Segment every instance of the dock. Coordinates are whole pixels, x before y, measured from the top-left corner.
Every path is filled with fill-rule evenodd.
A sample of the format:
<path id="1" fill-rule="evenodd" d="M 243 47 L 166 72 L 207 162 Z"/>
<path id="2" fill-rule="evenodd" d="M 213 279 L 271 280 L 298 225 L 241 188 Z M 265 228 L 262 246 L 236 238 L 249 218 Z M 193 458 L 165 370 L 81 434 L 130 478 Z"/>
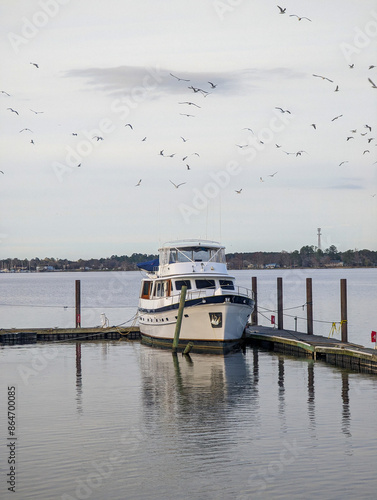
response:
<path id="1" fill-rule="evenodd" d="M 126 338 L 130 340 L 140 339 L 140 332 L 137 326 L 120 327 L 116 326 L 110 327 L 91 327 L 69 328 L 48 328 L 12 329 L 0 329 L 0 343 L 4 345 L 25 344 L 30 344 L 38 342 L 60 342 L 70 340 L 76 341 L 99 340 L 118 340 L 122 338 Z"/>
<path id="2" fill-rule="evenodd" d="M 359 372 L 377 374 L 377 349 L 372 349 L 359 345 L 331 338 L 294 331 L 256 325 L 249 325 L 246 330 L 246 344 L 261 347 L 270 350 L 290 355 L 309 358 L 326 362 L 333 365 Z"/>

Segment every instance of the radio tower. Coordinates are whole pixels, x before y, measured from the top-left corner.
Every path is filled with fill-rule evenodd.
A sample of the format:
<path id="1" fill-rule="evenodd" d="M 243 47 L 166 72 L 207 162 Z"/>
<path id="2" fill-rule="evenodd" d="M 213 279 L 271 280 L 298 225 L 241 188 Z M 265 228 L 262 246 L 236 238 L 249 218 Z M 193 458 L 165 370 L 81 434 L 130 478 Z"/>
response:
<path id="1" fill-rule="evenodd" d="M 318 250 L 321 250 L 321 228 L 317 228 L 318 242 L 318 246 L 317 244 Z"/>

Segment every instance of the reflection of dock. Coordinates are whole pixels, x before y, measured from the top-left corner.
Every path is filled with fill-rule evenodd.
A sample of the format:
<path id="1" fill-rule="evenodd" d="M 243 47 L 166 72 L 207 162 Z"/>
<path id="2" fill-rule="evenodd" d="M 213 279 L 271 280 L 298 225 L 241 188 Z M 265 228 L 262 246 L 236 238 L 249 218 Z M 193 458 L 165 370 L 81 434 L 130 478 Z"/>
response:
<path id="1" fill-rule="evenodd" d="M 377 350 L 367 348 L 359 345 L 343 342 L 339 340 L 325 337 L 287 330 L 283 330 L 256 325 L 254 326 L 249 326 L 246 333 L 247 344 L 255 345 L 263 347 L 267 349 L 292 355 L 308 357 L 317 360 L 322 360 L 328 363 L 348 369 L 366 373 L 377 373 Z"/>

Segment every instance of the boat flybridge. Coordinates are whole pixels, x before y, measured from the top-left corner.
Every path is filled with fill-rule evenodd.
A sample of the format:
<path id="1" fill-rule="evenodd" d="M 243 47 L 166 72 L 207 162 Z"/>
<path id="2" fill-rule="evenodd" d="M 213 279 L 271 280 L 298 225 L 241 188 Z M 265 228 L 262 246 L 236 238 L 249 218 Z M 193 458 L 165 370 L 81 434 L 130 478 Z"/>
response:
<path id="1" fill-rule="evenodd" d="M 137 265 L 148 273 L 142 280 L 138 310 L 140 331 L 143 342 L 152 345 L 171 346 L 174 338 L 182 287 L 187 287 L 178 347 L 183 350 L 189 342 L 194 351 L 203 351 L 226 352 L 238 346 L 243 336 L 244 331 L 254 307 L 254 302 L 251 290 L 236 285 L 234 277 L 228 274 L 225 257 L 225 247 L 217 242 L 205 240 L 183 240 L 164 244 L 159 250 L 159 258 Z"/>

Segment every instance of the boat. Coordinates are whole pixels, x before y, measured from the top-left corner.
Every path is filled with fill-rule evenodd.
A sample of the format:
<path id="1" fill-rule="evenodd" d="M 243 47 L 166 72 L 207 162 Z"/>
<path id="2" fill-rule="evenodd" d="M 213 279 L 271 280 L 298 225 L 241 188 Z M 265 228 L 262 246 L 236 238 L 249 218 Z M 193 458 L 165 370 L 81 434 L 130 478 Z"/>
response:
<path id="1" fill-rule="evenodd" d="M 194 352 L 218 352 L 225 353 L 240 347 L 244 337 L 244 332 L 254 307 L 253 294 L 251 290 L 236 285 L 235 278 L 228 273 L 225 257 L 225 247 L 218 242 L 206 240 L 181 240 L 164 243 L 159 250 L 158 259 L 138 264 L 138 267 L 146 272 L 146 276 L 142 279 L 139 299 L 138 316 L 141 339 L 144 344 L 163 347 L 172 347 L 175 334 L 182 288 L 186 286 L 186 292 L 179 336 L 178 350 L 190 349 Z"/>

